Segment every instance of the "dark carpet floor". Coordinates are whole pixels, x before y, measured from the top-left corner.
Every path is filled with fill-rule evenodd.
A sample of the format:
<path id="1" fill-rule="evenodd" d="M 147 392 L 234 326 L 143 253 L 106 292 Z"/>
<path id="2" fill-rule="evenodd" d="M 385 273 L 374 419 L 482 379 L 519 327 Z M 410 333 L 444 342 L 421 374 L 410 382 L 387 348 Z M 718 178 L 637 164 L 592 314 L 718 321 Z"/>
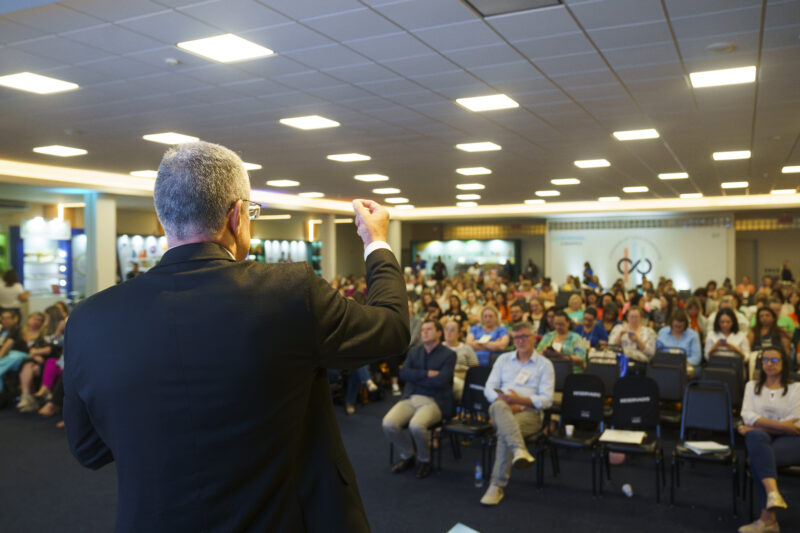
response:
<path id="1" fill-rule="evenodd" d="M 391 403 L 382 401 L 359 408 L 356 414 L 347 418 L 338 406 L 340 428 L 358 477 L 359 488 L 374 532 L 446 532 L 459 522 L 482 533 L 522 531 L 611 532 L 732 532 L 748 520 L 742 504 L 738 518 L 731 515 L 729 471 L 706 465 L 685 468 L 675 507 L 668 504 L 668 486 L 660 504 L 656 504 L 652 463 L 643 459 L 614 468 L 603 497 L 592 497 L 589 472 L 590 462 L 578 454 L 562 455 L 561 475 L 554 479 L 548 460 L 544 488 L 536 489 L 534 469 L 514 472 L 504 500 L 497 508 L 483 508 L 478 502 L 484 490 L 473 487 L 474 466 L 480 455 L 479 448 L 465 448 L 463 458 L 457 462 L 448 448 L 444 450 L 443 470 L 426 479 L 417 481 L 412 472 L 391 476 L 388 467 L 388 445 L 381 431 L 380 422 Z M 54 428 L 56 421 L 18 414 L 13 408 L 0 411 L 0 533 L 55 532 L 112 532 L 116 506 L 116 473 L 112 465 L 95 472 L 81 468 L 69 455 L 63 431 Z M 792 508 L 779 516 L 782 532 L 800 532 L 800 479 L 781 480 L 782 492 Z M 635 493 L 628 499 L 619 488 L 629 482 Z"/>

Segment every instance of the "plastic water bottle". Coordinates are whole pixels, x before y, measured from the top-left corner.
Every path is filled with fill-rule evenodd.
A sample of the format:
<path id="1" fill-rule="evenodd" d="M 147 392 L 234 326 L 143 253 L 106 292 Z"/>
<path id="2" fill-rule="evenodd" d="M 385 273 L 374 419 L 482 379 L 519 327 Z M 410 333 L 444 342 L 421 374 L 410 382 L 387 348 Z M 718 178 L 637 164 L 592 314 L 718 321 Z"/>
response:
<path id="1" fill-rule="evenodd" d="M 633 490 L 631 485 L 626 483 L 622 487 L 622 492 L 630 499 L 633 495 Z"/>
<path id="2" fill-rule="evenodd" d="M 481 462 L 477 460 L 475 467 L 474 482 L 475 488 L 479 488 L 483 487 L 484 483 L 483 478 L 483 472 Z"/>

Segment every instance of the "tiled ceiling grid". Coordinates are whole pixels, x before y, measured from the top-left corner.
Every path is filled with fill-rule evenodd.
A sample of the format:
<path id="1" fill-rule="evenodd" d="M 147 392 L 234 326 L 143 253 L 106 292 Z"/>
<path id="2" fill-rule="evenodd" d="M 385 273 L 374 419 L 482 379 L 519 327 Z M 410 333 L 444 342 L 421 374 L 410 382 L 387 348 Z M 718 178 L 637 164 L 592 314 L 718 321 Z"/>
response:
<path id="1" fill-rule="evenodd" d="M 453 204 L 456 182 L 481 181 L 487 185 L 481 204 L 512 203 L 533 197 L 534 190 L 558 188 L 562 194 L 557 200 L 590 200 L 603 195 L 621 195 L 623 185 L 647 185 L 651 191 L 643 197 L 671 197 L 687 191 L 718 195 L 720 181 L 750 179 L 752 194 L 797 185 L 795 177 L 779 173 L 783 162 L 798 162 L 798 68 L 800 64 L 800 1 L 591 0 L 482 20 L 456 0 L 363 1 L 331 0 L 310 2 L 234 0 L 182 1 L 69 0 L 0 17 L 0 75 L 26 70 L 80 83 L 80 91 L 40 97 L 0 88 L 0 157 L 50 163 L 54 159 L 30 153 L 33 145 L 64 144 L 88 148 L 89 156 L 55 163 L 122 172 L 155 167 L 165 147 L 141 140 L 141 134 L 177 130 L 228 145 L 265 169 L 251 173 L 254 188 L 265 188 L 264 179 L 290 176 L 302 182 L 301 190 L 318 190 L 335 199 L 367 195 L 373 186 L 352 180 L 354 173 L 383 172 L 417 206 Z M 174 48 L 175 42 L 231 32 L 275 50 L 277 56 L 226 65 L 217 64 Z M 745 65 L 759 66 L 758 84 L 692 90 L 686 79 L 688 72 Z M 522 108 L 473 114 L 454 103 L 454 98 L 504 92 L 520 103 Z M 276 123 L 281 117 L 318 113 L 343 123 L 340 128 L 302 133 Z M 610 136 L 612 130 L 657 127 L 662 138 L 621 144 Z M 455 143 L 490 139 L 504 147 L 501 152 L 469 154 L 454 150 Z M 754 153 L 750 161 L 712 162 L 711 151 L 750 148 Z M 325 160 L 325 154 L 351 151 L 371 154 L 373 161 L 345 165 Z M 604 156 L 613 163 L 609 169 L 578 170 L 571 161 Z M 492 176 L 464 179 L 454 168 L 483 165 L 494 170 Z M 710 54 L 707 45 L 731 41 L 738 48 L 730 54 Z M 689 171 L 690 180 L 662 182 L 657 172 Z M 580 186 L 553 187 L 550 178 L 579 177 Z M 180 66 L 168 66 L 166 58 L 180 59 Z"/>

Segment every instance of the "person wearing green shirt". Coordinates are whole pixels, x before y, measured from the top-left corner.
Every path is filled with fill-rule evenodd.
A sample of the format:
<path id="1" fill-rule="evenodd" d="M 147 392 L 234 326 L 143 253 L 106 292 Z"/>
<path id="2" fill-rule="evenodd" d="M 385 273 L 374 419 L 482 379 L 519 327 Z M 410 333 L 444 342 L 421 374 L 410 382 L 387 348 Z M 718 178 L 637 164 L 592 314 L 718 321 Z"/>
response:
<path id="1" fill-rule="evenodd" d="M 781 314 L 781 310 L 783 303 L 779 297 L 774 296 L 769 298 L 768 305 L 773 311 L 778 318 L 777 321 L 777 326 L 785 330 L 791 339 L 797 326 L 790 317 Z M 756 324 L 756 315 L 755 313 L 750 322 L 750 327 L 753 328 Z"/>
<path id="2" fill-rule="evenodd" d="M 563 311 L 557 311 L 554 315 L 553 323 L 554 330 L 544 335 L 537 347 L 537 352 L 542 353 L 553 352 L 570 357 L 573 361 L 573 366 L 574 372 L 581 372 L 585 363 L 587 355 L 586 341 L 579 335 L 571 330 L 571 321 L 568 315 Z"/>

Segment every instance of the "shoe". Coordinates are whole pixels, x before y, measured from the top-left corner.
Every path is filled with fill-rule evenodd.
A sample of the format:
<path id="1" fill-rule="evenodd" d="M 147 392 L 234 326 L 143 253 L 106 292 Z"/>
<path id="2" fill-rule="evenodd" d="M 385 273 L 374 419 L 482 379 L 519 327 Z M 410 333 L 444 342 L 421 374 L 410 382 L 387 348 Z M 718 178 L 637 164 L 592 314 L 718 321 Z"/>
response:
<path id="1" fill-rule="evenodd" d="M 525 469 L 530 467 L 534 463 L 535 459 L 528 451 L 525 447 L 515 449 L 512 463 L 515 468 L 520 469 Z"/>
<path id="2" fill-rule="evenodd" d="M 500 502 L 504 496 L 504 490 L 500 487 L 491 483 L 486 492 L 483 496 L 480 501 L 481 504 L 487 506 L 494 506 L 500 503 Z"/>
<path id="3" fill-rule="evenodd" d="M 366 385 L 369 392 L 375 392 L 378 390 L 378 386 L 374 383 L 375 382 L 371 379 L 367 381 Z"/>
<path id="4" fill-rule="evenodd" d="M 739 533 L 779 533 L 780 529 L 777 521 L 773 523 L 768 525 L 760 519 L 756 519 L 753 523 L 741 526 L 738 530 Z"/>
<path id="5" fill-rule="evenodd" d="M 788 507 L 784 499 L 780 493 L 776 490 L 771 492 L 767 495 L 767 499 L 766 508 L 770 511 L 774 511 L 778 509 L 787 509 Z"/>
<path id="6" fill-rule="evenodd" d="M 26 393 L 21 396 L 20 402 L 19 400 L 17 407 L 18 411 L 25 413 L 39 410 L 38 404 L 35 399 L 31 394 Z"/>
<path id="7" fill-rule="evenodd" d="M 420 462 L 419 468 L 416 473 L 416 479 L 422 479 L 428 477 L 433 471 L 432 467 L 430 462 Z"/>
<path id="8" fill-rule="evenodd" d="M 346 405 L 346 414 L 349 415 L 353 415 L 355 412 L 355 406 L 353 405 L 348 405 L 350 404 Z"/>
<path id="9" fill-rule="evenodd" d="M 400 396 L 402 393 L 398 385 L 396 384 L 392 384 L 392 396 Z"/>
<path id="10" fill-rule="evenodd" d="M 404 472 L 410 469 L 415 463 L 415 458 L 416 457 L 412 456 L 406 459 L 402 459 L 394 464 L 391 468 L 391 473 L 395 474 Z"/>

